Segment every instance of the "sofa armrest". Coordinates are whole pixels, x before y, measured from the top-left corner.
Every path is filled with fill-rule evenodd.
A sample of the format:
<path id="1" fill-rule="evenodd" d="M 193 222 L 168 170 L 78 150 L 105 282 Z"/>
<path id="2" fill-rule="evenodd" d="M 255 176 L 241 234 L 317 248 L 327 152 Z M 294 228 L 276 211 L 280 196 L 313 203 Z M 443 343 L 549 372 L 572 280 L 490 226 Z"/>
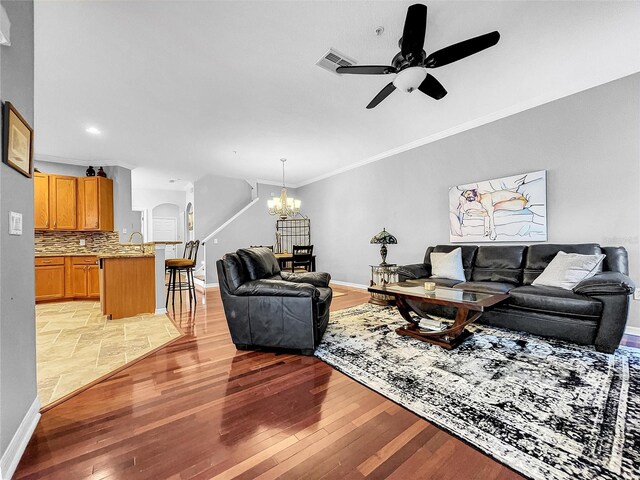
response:
<path id="1" fill-rule="evenodd" d="M 309 284 L 318 287 L 328 287 L 331 278 L 330 273 L 320 272 L 293 273 L 281 271 L 280 273 L 281 277 L 284 281 L 296 283 Z"/>
<path id="2" fill-rule="evenodd" d="M 281 280 L 264 279 L 260 280 L 255 280 L 244 283 L 235 290 L 234 295 L 239 296 L 270 296 L 293 297 L 309 297 L 315 299 L 319 298 L 320 294 L 316 287 L 307 283 L 297 283 Z"/>
<path id="3" fill-rule="evenodd" d="M 633 281 L 627 276 L 618 272 L 602 272 L 580 282 L 573 290 L 576 293 L 590 296 L 597 295 L 630 295 L 634 290 L 635 286 Z"/>
<path id="4" fill-rule="evenodd" d="M 404 281 L 408 279 L 413 279 L 429 277 L 430 276 L 430 272 L 428 268 L 425 264 L 421 263 L 419 264 L 415 264 L 400 266 L 398 269 L 399 281 Z"/>

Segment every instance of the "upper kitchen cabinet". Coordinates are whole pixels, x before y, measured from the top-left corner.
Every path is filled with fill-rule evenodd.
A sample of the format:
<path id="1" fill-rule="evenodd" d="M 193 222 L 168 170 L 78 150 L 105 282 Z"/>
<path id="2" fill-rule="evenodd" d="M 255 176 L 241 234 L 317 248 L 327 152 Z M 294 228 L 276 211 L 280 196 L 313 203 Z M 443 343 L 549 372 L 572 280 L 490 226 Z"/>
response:
<path id="1" fill-rule="evenodd" d="M 57 175 L 49 175 L 50 220 L 50 228 L 54 230 L 77 230 L 77 178 L 73 177 Z"/>
<path id="2" fill-rule="evenodd" d="M 37 230 L 45 230 L 50 228 L 50 207 L 49 184 L 49 176 L 41 173 L 35 172 L 33 176 L 34 180 L 34 228 Z"/>
<path id="3" fill-rule="evenodd" d="M 91 231 L 113 231 L 114 227 L 113 196 L 113 180 L 96 176 L 94 177 L 82 177 L 77 179 L 77 188 L 78 196 L 77 203 L 78 225 L 78 230 Z"/>
<path id="4" fill-rule="evenodd" d="M 101 177 L 75 177 L 34 173 L 34 226 L 36 230 L 114 231 L 113 191 L 113 180 Z"/>

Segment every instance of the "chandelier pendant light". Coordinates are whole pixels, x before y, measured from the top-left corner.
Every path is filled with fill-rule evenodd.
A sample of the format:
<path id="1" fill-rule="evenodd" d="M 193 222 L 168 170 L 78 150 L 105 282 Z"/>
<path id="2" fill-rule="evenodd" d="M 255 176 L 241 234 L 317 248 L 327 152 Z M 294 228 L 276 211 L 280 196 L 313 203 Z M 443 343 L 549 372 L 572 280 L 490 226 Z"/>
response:
<path id="1" fill-rule="evenodd" d="M 268 201 L 268 211 L 270 215 L 276 215 L 280 217 L 280 219 L 286 219 L 290 216 L 294 216 L 300 213 L 301 200 L 292 198 L 287 196 L 287 192 L 285 184 L 285 175 L 284 166 L 287 159 L 283 158 L 279 160 L 282 162 L 282 189 L 279 197 L 274 197 Z"/>

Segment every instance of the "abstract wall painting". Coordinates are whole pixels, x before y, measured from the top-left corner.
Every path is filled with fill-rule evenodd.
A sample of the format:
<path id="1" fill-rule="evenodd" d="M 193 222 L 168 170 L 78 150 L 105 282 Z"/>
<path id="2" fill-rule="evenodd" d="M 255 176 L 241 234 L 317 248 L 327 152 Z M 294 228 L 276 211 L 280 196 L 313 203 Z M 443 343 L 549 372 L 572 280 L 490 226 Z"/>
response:
<path id="1" fill-rule="evenodd" d="M 468 242 L 472 243 L 483 242 L 534 242 L 547 240 L 546 183 L 546 170 L 528 173 L 456 186 L 449 189 L 450 229 L 450 239 L 452 243 Z"/>

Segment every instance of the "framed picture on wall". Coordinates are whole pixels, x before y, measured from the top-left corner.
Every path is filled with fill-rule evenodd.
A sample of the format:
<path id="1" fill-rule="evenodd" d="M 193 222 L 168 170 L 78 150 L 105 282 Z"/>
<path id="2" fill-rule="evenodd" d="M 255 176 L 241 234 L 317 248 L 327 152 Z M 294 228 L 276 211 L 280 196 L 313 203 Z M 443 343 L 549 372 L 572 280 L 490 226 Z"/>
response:
<path id="1" fill-rule="evenodd" d="M 534 242 L 547 240 L 546 183 L 546 171 L 542 170 L 512 176 L 460 185 L 450 188 L 449 194 L 450 241 L 454 243 L 467 242 Z"/>
<path id="2" fill-rule="evenodd" d="M 33 156 L 33 130 L 20 114 L 10 102 L 5 102 L 3 112 L 3 162 L 10 166 L 27 177 L 32 178 Z"/>

